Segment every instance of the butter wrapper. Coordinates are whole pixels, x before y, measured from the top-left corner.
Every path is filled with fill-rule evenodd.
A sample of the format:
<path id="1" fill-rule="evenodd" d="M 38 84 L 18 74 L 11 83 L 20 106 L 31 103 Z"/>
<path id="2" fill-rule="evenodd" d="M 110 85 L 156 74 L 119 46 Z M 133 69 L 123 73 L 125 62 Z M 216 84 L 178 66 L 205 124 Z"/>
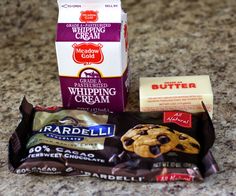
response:
<path id="1" fill-rule="evenodd" d="M 200 75 L 198 76 L 187 76 L 165 77 L 146 77 L 140 78 L 140 111 L 144 112 L 151 111 L 176 110 L 180 110 L 189 112 L 193 113 L 202 112 L 203 110 L 201 102 L 203 101 L 206 106 L 210 116 L 212 119 L 213 111 L 213 94 L 210 79 L 208 75 Z"/>

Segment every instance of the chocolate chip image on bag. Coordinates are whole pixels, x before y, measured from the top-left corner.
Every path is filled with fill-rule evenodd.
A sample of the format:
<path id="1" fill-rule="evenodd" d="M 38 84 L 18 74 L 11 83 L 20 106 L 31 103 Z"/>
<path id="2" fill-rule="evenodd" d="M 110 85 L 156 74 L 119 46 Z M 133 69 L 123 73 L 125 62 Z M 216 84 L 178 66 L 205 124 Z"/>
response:
<path id="1" fill-rule="evenodd" d="M 207 112 L 202 112 L 193 114 L 181 111 L 143 112 L 95 113 L 73 109 L 66 109 L 58 107 L 42 107 L 38 106 L 34 107 L 24 98 L 20 107 L 22 115 L 22 120 L 11 137 L 9 143 L 9 170 L 18 174 L 35 173 L 50 174 L 90 176 L 108 180 L 129 181 L 147 181 L 151 182 L 184 180 L 185 181 L 203 180 L 203 178 L 217 172 L 218 167 L 210 151 L 215 139 L 214 129 L 210 118 Z"/>
<path id="2" fill-rule="evenodd" d="M 178 137 L 178 143 L 173 150 L 176 151 L 184 152 L 186 153 L 195 154 L 199 153 L 200 148 L 200 144 L 193 138 L 186 134 L 175 131 L 174 131 L 175 133 Z"/>
<path id="3" fill-rule="evenodd" d="M 160 156 L 164 153 L 166 153 L 172 150 L 175 151 L 181 151 L 186 153 L 197 154 L 199 153 L 200 146 L 198 142 L 193 138 L 186 134 L 175 131 L 167 127 L 159 125 L 141 124 L 143 125 L 138 125 L 131 129 L 126 133 L 122 136 L 121 140 L 123 143 L 123 147 L 127 150 L 135 153 L 142 157 L 151 158 L 155 158 Z"/>
<path id="4" fill-rule="evenodd" d="M 121 140 L 123 140 L 123 144 L 124 148 L 126 148 L 132 146 L 132 150 L 137 154 L 142 157 L 151 158 L 155 158 L 160 156 L 164 153 L 168 152 L 174 148 L 178 143 L 178 139 L 176 135 L 166 127 L 158 125 L 148 125 L 142 124 L 144 125 L 138 125 L 134 127 L 134 128 L 130 130 L 123 136 L 122 136 Z M 129 136 L 128 138 L 129 132 L 133 132 L 134 136 L 130 138 Z"/>

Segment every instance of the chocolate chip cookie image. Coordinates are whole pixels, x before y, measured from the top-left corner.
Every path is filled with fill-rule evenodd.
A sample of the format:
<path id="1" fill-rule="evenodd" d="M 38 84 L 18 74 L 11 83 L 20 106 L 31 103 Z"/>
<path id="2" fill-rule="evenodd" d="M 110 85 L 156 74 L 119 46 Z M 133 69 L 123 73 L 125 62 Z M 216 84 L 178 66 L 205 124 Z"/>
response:
<path id="1" fill-rule="evenodd" d="M 164 153 L 168 152 L 174 148 L 178 143 L 178 138 L 174 131 L 172 130 L 168 127 L 160 125 L 148 124 L 139 124 L 134 127 L 126 132 L 121 138 L 122 143 L 124 148 L 128 151 L 133 152 L 138 155 L 145 158 L 156 158 L 160 156 Z"/>
<path id="2" fill-rule="evenodd" d="M 144 135 L 148 135 L 148 130 L 152 128 L 155 125 L 151 124 L 140 124 L 138 125 L 137 125 L 131 129 L 128 130 L 121 138 L 122 143 L 125 150 L 132 152 L 134 152 L 133 144 L 135 140 L 137 140 L 140 136 Z"/>
<path id="3" fill-rule="evenodd" d="M 166 129 L 166 130 L 162 128 L 154 128 L 150 130 L 149 129 L 148 135 L 142 136 L 139 137 L 134 143 L 134 152 L 138 155 L 145 158 L 156 158 L 160 156 L 165 153 L 166 153 L 170 151 L 178 145 L 178 138 L 175 134 L 170 131 Z"/>
<path id="4" fill-rule="evenodd" d="M 173 151 L 177 151 L 186 153 L 191 154 L 198 154 L 200 150 L 200 144 L 192 137 L 186 134 L 176 131 L 174 131 L 178 138 L 179 142 L 173 150 Z"/>

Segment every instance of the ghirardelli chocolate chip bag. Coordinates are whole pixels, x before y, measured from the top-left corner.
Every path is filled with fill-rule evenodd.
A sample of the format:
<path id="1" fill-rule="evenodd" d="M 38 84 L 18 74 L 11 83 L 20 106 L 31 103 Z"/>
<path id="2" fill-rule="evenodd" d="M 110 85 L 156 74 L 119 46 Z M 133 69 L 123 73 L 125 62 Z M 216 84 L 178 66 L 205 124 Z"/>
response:
<path id="1" fill-rule="evenodd" d="M 113 111 L 120 112 L 124 110 L 127 101 L 128 87 L 128 65 L 127 61 L 128 43 L 127 20 L 127 15 L 122 10 L 120 0 L 88 0 L 58 0 L 59 13 L 58 18 L 56 42 L 56 48 L 59 74 L 62 98 L 64 108 L 78 108 L 91 111 Z"/>
<path id="2" fill-rule="evenodd" d="M 16 130 L 11 137 L 9 143 L 9 167 L 11 171 L 20 174 L 32 173 L 51 174 L 72 175 L 91 176 L 109 180 L 140 181 L 172 181 L 181 180 L 188 181 L 201 180 L 205 177 L 217 172 L 218 167 L 210 151 L 215 139 L 214 129 L 210 118 L 207 111 L 192 114 L 187 112 L 179 111 L 143 112 L 95 113 L 73 109 L 66 109 L 58 107 L 34 107 L 24 99 L 20 107 L 22 115 L 22 119 Z"/>

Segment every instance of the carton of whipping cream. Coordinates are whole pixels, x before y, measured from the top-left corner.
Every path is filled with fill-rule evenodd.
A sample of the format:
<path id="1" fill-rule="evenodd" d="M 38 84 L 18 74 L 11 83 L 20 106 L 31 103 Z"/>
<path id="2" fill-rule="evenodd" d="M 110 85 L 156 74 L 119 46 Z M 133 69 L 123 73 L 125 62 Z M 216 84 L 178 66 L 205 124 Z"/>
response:
<path id="1" fill-rule="evenodd" d="M 56 49 L 60 82 L 63 105 L 66 108 L 78 108 L 93 111 L 114 111 L 118 112 L 124 110 L 127 101 L 128 85 L 128 76 L 127 53 L 128 49 L 127 16 L 122 10 L 120 0 L 58 0 L 59 13 L 58 18 L 56 42 Z"/>
<path id="2" fill-rule="evenodd" d="M 188 76 L 166 77 L 146 77 L 140 78 L 140 111 L 152 111 L 175 110 L 181 110 L 193 113 L 203 111 L 201 102 L 203 101 L 206 106 L 211 118 L 213 113 L 213 96 L 210 79 L 208 75 L 201 75 L 199 76 Z"/>

